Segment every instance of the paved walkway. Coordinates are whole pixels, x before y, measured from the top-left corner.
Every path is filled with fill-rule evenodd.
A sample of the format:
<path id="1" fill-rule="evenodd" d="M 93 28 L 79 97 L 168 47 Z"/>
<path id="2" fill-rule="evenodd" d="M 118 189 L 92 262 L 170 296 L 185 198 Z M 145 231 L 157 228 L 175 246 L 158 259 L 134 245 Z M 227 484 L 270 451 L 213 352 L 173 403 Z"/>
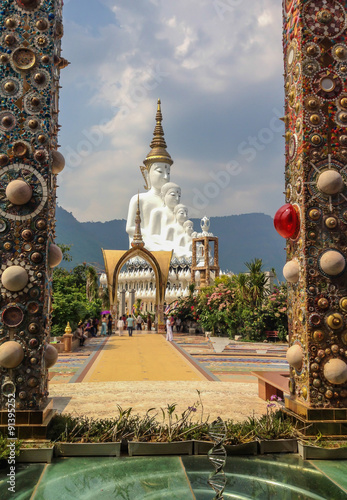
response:
<path id="1" fill-rule="evenodd" d="M 92 364 L 81 381 L 82 383 L 93 382 L 136 381 L 189 381 L 206 380 L 206 378 L 187 358 L 183 357 L 177 349 L 161 335 L 134 332 L 132 336 L 113 336 L 108 338 L 96 360 L 91 360 Z"/>
<path id="2" fill-rule="evenodd" d="M 205 414 L 215 418 L 220 415 L 223 419 L 231 418 L 237 421 L 243 420 L 252 415 L 259 416 L 266 412 L 267 403 L 258 397 L 256 380 L 249 372 L 265 366 L 267 370 L 285 370 L 288 366 L 285 360 L 286 344 L 261 344 L 239 343 L 230 345 L 220 354 L 215 354 L 211 343 L 202 336 L 190 336 L 182 334 L 174 334 L 174 343 L 167 343 L 164 336 L 147 332 L 135 333 L 130 339 L 127 335 L 88 339 L 87 344 L 73 353 L 61 354 L 57 363 L 50 371 L 51 382 L 49 386 L 50 394 L 54 399 L 55 408 L 64 412 L 102 418 L 114 416 L 118 413 L 117 404 L 124 409 L 132 407 L 134 413 L 145 414 L 149 408 L 156 408 L 160 416 L 160 408 L 164 408 L 169 404 L 177 403 L 176 410 L 178 414 L 196 402 L 200 391 Z"/>

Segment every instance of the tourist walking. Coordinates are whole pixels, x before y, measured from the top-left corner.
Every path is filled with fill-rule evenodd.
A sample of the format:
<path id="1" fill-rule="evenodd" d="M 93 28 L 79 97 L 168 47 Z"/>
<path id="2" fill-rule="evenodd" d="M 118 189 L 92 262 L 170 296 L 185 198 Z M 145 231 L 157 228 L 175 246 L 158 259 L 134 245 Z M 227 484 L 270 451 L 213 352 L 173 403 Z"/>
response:
<path id="1" fill-rule="evenodd" d="M 112 316 L 113 315 L 109 314 L 107 324 L 108 331 L 108 335 L 111 336 L 112 334 L 112 325 L 113 323 Z"/>
<path id="2" fill-rule="evenodd" d="M 135 322 L 133 318 L 129 315 L 127 319 L 127 327 L 129 336 L 133 336 L 132 335 L 134 327 L 134 322 Z"/>
<path id="3" fill-rule="evenodd" d="M 119 336 L 121 336 L 124 329 L 125 323 L 123 319 L 123 315 L 122 317 L 120 317 L 117 323 L 117 328 L 119 332 Z"/>
<path id="4" fill-rule="evenodd" d="M 173 341 L 173 337 L 172 322 L 172 316 L 168 317 L 167 316 L 166 325 L 167 332 L 166 335 L 166 340 L 169 341 Z"/>
<path id="5" fill-rule="evenodd" d="M 178 316 L 176 319 L 176 331 L 179 332 L 181 331 L 181 320 Z"/>
<path id="6" fill-rule="evenodd" d="M 106 317 L 104 314 L 102 317 L 101 332 L 100 336 L 107 336 L 107 322 Z"/>
<path id="7" fill-rule="evenodd" d="M 140 314 L 139 314 L 137 318 L 136 319 L 136 330 L 141 330 L 142 328 L 142 324 L 143 320 Z"/>

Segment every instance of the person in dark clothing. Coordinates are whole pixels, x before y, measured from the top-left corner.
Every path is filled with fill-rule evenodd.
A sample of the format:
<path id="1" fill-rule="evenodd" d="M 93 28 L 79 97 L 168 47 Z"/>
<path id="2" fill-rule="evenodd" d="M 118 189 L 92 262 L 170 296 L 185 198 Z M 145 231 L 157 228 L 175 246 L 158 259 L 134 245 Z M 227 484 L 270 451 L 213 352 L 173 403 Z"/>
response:
<path id="1" fill-rule="evenodd" d="M 92 319 L 89 319 L 87 322 L 86 326 L 85 326 L 84 330 L 88 336 L 91 335 L 89 336 L 94 336 L 93 334 L 93 330 Z"/>
<path id="2" fill-rule="evenodd" d="M 92 323 L 93 327 L 93 331 L 92 336 L 95 337 L 96 337 L 98 332 L 98 328 L 99 320 L 96 318 L 94 318 Z"/>
<path id="3" fill-rule="evenodd" d="M 79 340 L 79 345 L 82 346 L 83 346 L 85 341 L 84 326 L 82 321 L 80 321 L 77 328 L 77 337 Z"/>
<path id="4" fill-rule="evenodd" d="M 107 325 L 108 329 L 108 334 L 109 336 L 112 335 L 112 315 L 110 314 L 109 313 Z"/>
<path id="5" fill-rule="evenodd" d="M 148 313 L 147 320 L 147 330 L 150 331 L 151 331 L 152 326 L 152 322 L 151 317 Z"/>

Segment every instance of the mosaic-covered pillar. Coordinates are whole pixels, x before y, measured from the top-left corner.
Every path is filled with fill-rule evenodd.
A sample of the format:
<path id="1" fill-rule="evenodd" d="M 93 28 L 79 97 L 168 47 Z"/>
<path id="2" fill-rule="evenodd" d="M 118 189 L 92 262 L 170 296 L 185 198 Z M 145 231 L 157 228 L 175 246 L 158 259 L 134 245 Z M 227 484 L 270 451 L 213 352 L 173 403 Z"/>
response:
<path id="1" fill-rule="evenodd" d="M 347 411 L 330 411 L 330 409 L 347 408 L 347 281 L 346 262 L 347 240 L 346 236 L 347 220 L 347 88 L 346 1 L 328 0 L 283 0 L 284 30 L 283 34 L 285 73 L 285 102 L 286 148 L 285 191 L 287 204 L 278 211 L 275 217 L 275 226 L 279 233 L 287 239 L 287 262 L 283 271 L 288 284 L 289 347 L 287 358 L 290 365 L 290 385 L 291 395 L 286 402 L 287 408 L 309 420 L 346 420 Z M 312 409 L 320 409 L 320 416 L 313 414 Z M 336 434 L 344 433 L 340 425 L 340 431 L 336 427 Z"/>
<path id="2" fill-rule="evenodd" d="M 59 76 L 60 70 L 67 65 L 67 61 L 61 58 L 61 39 L 63 34 L 62 15 L 62 0 L 13 0 L 1 2 L 0 19 L 0 70 L 1 74 L 0 87 L 1 100 L 0 123 L 0 282 L 1 289 L 0 314 L 0 377 L 1 389 L 0 410 L 6 410 L 8 394 L 15 394 L 18 422 L 27 424 L 33 421 L 27 416 L 31 411 L 44 409 L 47 402 L 48 368 L 56 361 L 57 355 L 55 348 L 49 345 L 51 314 L 51 298 L 52 268 L 60 263 L 62 256 L 60 249 L 53 244 L 55 231 L 56 176 L 64 167 L 64 159 L 57 149 Z M 34 424 L 43 423 L 38 420 Z"/>

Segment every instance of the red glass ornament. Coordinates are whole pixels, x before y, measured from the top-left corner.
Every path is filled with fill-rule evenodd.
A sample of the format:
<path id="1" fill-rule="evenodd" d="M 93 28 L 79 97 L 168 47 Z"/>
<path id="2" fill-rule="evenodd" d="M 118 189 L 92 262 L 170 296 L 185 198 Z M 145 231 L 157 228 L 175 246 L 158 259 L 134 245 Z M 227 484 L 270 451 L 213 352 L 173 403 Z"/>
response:
<path id="1" fill-rule="evenodd" d="M 287 203 L 280 208 L 276 213 L 274 219 L 274 224 L 275 228 L 280 235 L 285 238 L 291 238 L 295 236 L 299 230 L 300 222 L 298 214 L 293 205 Z"/>

